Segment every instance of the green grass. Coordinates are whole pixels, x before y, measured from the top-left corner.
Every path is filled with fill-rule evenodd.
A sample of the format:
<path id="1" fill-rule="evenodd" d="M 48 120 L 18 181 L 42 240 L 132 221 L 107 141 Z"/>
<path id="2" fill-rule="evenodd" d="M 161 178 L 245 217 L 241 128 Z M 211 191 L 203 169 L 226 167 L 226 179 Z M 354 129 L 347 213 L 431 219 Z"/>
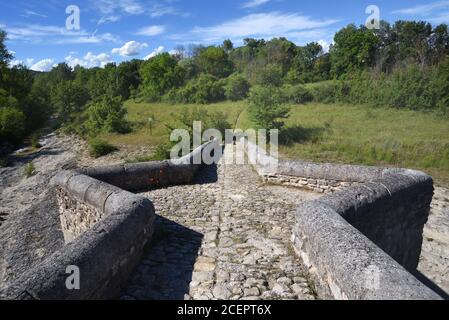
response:
<path id="1" fill-rule="evenodd" d="M 105 141 L 98 139 L 94 139 L 90 141 L 89 142 L 89 152 L 92 157 L 97 158 L 107 155 L 113 152 L 118 150 L 118 148 L 111 144 Z"/>
<path id="2" fill-rule="evenodd" d="M 309 104 L 292 106 L 291 118 L 287 122 L 287 126 L 298 126 L 302 128 L 299 132 L 301 143 L 294 143 L 288 146 L 282 146 L 279 151 L 287 157 L 322 162 L 333 162 L 372 165 L 380 165 L 413 168 L 423 170 L 434 176 L 439 183 L 447 184 L 449 180 L 449 121 L 430 114 L 408 110 L 385 109 L 381 108 L 376 109 L 363 106 Z"/>
<path id="3" fill-rule="evenodd" d="M 422 170 L 432 175 L 439 184 L 449 185 L 449 120 L 434 115 L 415 111 L 332 104 L 318 104 L 313 103 L 304 105 L 292 105 L 291 116 L 287 123 L 289 135 L 295 139 L 290 145 L 280 147 L 281 155 L 285 157 L 321 162 L 327 162 L 404 167 Z M 128 111 L 127 119 L 133 125 L 133 132 L 124 135 L 114 134 L 105 134 L 101 138 L 115 145 L 151 145 L 156 146 L 167 143 L 169 138 L 168 132 L 164 124 L 173 124 L 173 115 L 185 108 L 193 107 L 193 105 L 174 105 L 159 103 L 137 103 L 130 101 L 124 103 Z M 246 111 L 246 102 L 225 102 L 195 107 L 224 112 L 227 116 L 227 120 L 238 128 L 245 129 L 252 127 Z M 148 122 L 149 116 L 155 119 L 151 134 Z"/>
<path id="4" fill-rule="evenodd" d="M 232 124 L 236 123 L 237 118 L 242 111 L 247 107 L 244 102 L 231 103 L 233 102 L 226 102 L 207 105 L 175 105 L 160 103 L 137 103 L 130 100 L 125 102 L 125 106 L 128 111 L 126 118 L 131 124 L 134 130 L 131 133 L 122 135 L 118 134 L 103 134 L 99 137 L 115 145 L 151 145 L 155 146 L 167 143 L 169 138 L 169 134 L 165 125 L 173 125 L 174 115 L 178 113 L 183 109 L 195 106 L 201 109 L 212 111 L 220 111 L 226 114 L 228 121 Z M 154 119 L 151 130 L 148 122 L 150 117 Z"/>
<path id="5" fill-rule="evenodd" d="M 24 167 L 24 176 L 27 178 L 29 178 L 35 175 L 36 173 L 36 169 L 33 163 L 31 162 Z"/>

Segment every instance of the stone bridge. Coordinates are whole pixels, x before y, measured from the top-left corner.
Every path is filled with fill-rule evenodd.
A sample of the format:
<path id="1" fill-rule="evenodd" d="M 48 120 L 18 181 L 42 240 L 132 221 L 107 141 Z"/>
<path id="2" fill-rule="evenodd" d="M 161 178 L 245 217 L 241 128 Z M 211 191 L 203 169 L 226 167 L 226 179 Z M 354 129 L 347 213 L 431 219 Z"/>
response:
<path id="1" fill-rule="evenodd" d="M 226 160 L 233 152 L 234 145 L 226 145 L 222 158 L 217 165 L 206 166 L 192 165 L 190 155 L 176 162 L 151 163 L 89 169 L 79 172 L 62 172 L 54 178 L 60 207 L 61 219 L 66 245 L 0 293 L 1 297 L 9 299 L 230 299 L 234 300 L 307 299 L 437 299 L 441 298 L 412 275 L 417 266 L 422 244 L 422 229 L 427 220 L 433 189 L 432 179 L 422 173 L 409 170 L 283 162 L 278 172 L 267 171 L 271 159 L 263 154 L 257 166 L 229 164 Z M 67 290 L 65 269 L 69 265 L 79 266 L 81 273 L 81 290 Z M 249 159 L 260 152 L 250 145 Z"/>

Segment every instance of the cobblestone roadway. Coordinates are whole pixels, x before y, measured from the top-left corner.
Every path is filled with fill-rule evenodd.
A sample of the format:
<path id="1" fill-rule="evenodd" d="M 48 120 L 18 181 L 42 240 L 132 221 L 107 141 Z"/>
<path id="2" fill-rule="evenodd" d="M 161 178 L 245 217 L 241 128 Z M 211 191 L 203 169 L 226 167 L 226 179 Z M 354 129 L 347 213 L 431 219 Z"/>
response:
<path id="1" fill-rule="evenodd" d="M 224 165 L 222 160 L 217 167 L 204 168 L 198 179 L 198 184 L 187 186 L 179 186 L 152 191 L 145 194 L 154 202 L 158 218 L 154 240 L 132 278 L 129 286 L 122 295 L 124 299 L 314 299 L 313 285 L 308 282 L 306 274 L 300 262 L 292 252 L 290 243 L 291 229 L 294 220 L 292 210 L 297 203 L 318 197 L 318 195 L 294 189 L 264 185 L 251 165 Z M 230 154 L 227 147 L 224 155 Z"/>

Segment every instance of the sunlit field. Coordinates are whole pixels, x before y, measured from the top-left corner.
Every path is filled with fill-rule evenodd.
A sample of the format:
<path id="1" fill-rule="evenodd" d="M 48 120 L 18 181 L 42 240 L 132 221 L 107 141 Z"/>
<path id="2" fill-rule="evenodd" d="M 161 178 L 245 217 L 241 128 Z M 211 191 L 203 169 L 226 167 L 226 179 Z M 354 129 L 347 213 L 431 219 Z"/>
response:
<path id="1" fill-rule="evenodd" d="M 415 111 L 375 108 L 360 106 L 316 104 L 292 105 L 290 118 L 286 121 L 287 129 L 294 138 L 292 142 L 279 148 L 283 157 L 323 162 L 334 162 L 371 165 L 380 165 L 413 168 L 423 170 L 434 176 L 437 182 L 446 184 L 449 180 L 449 120 L 438 117 L 432 113 L 427 114 Z M 127 120 L 131 122 L 134 131 L 128 134 L 106 134 L 101 137 L 116 145 L 155 145 L 166 143 L 169 138 L 169 131 L 166 125 L 172 125 L 174 117 L 181 109 L 197 107 L 210 111 L 222 111 L 230 124 L 236 124 L 237 128 L 246 129 L 252 126 L 246 110 L 246 102 L 228 102 L 206 105 L 174 105 L 158 103 L 138 103 L 129 101 L 124 104 L 128 111 Z M 150 129 L 149 118 L 154 120 Z"/>

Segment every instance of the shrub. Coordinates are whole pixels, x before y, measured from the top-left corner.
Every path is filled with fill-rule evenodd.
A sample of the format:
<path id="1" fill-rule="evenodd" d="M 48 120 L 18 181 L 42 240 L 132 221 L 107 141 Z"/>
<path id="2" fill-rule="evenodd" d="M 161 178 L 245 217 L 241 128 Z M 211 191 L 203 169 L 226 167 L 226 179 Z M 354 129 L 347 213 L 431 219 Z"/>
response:
<path id="1" fill-rule="evenodd" d="M 256 76 L 256 82 L 258 85 L 265 86 L 279 86 L 283 83 L 282 82 L 283 75 L 281 66 L 273 65 L 268 65 L 259 70 Z"/>
<path id="2" fill-rule="evenodd" d="M 313 97 L 313 100 L 317 102 L 328 103 L 334 103 L 338 101 L 340 86 L 337 81 L 327 81 L 314 84 L 310 87 L 310 91 Z"/>
<path id="3" fill-rule="evenodd" d="M 31 144 L 32 147 L 38 149 L 36 148 L 40 148 L 42 147 L 40 143 L 39 142 L 39 136 L 36 134 L 34 134 L 32 135 L 30 140 Z"/>
<path id="4" fill-rule="evenodd" d="M 28 178 L 36 174 L 36 169 L 33 163 L 31 162 L 24 167 L 24 174 L 26 178 Z"/>
<path id="5" fill-rule="evenodd" d="M 312 101 L 313 99 L 313 95 L 304 86 L 300 85 L 287 85 L 282 88 L 285 99 L 287 101 L 292 103 L 301 104 Z"/>
<path id="6" fill-rule="evenodd" d="M 129 126 L 125 119 L 126 111 L 124 108 L 120 97 L 112 98 L 106 96 L 100 101 L 91 105 L 88 109 L 88 120 L 86 125 L 88 130 L 91 134 L 96 132 L 101 131 L 112 133 L 125 133 L 129 130 Z"/>
<path id="7" fill-rule="evenodd" d="M 227 83 L 225 87 L 225 94 L 227 99 L 233 101 L 237 101 L 242 100 L 247 98 L 250 87 L 250 86 L 249 82 L 245 79 L 245 77 L 239 74 L 233 74 L 235 75 L 231 75 L 227 80 Z"/>
<path id="8" fill-rule="evenodd" d="M 284 122 L 279 119 L 284 119 L 288 118 L 290 109 L 284 105 L 283 106 L 284 98 L 281 89 L 272 86 L 266 87 L 257 86 L 251 89 L 248 101 L 249 101 L 249 107 L 248 111 L 251 119 L 259 128 L 268 129 L 282 129 L 284 126 Z"/>
<path id="9" fill-rule="evenodd" d="M 89 149 L 90 155 L 96 158 L 98 158 L 109 154 L 113 152 L 118 150 L 116 147 L 102 140 L 96 139 L 94 139 L 89 142 Z"/>
<path id="10" fill-rule="evenodd" d="M 172 89 L 165 95 L 164 100 L 174 103 L 182 103 L 205 104 L 224 100 L 224 91 L 222 83 L 212 76 L 203 74 L 199 76 L 199 77 L 188 82 L 187 85 L 178 89 Z"/>
<path id="11" fill-rule="evenodd" d="M 10 107 L 0 108 L 0 141 L 4 140 L 13 143 L 13 144 L 19 142 L 23 137 L 25 133 L 25 118 L 24 114 L 20 111 L 14 108 Z"/>
<path id="12" fill-rule="evenodd" d="M 161 144 L 157 146 L 153 154 L 152 155 L 149 159 L 152 161 L 161 161 L 165 160 L 170 159 L 170 155 L 172 146 L 171 144 Z"/>

